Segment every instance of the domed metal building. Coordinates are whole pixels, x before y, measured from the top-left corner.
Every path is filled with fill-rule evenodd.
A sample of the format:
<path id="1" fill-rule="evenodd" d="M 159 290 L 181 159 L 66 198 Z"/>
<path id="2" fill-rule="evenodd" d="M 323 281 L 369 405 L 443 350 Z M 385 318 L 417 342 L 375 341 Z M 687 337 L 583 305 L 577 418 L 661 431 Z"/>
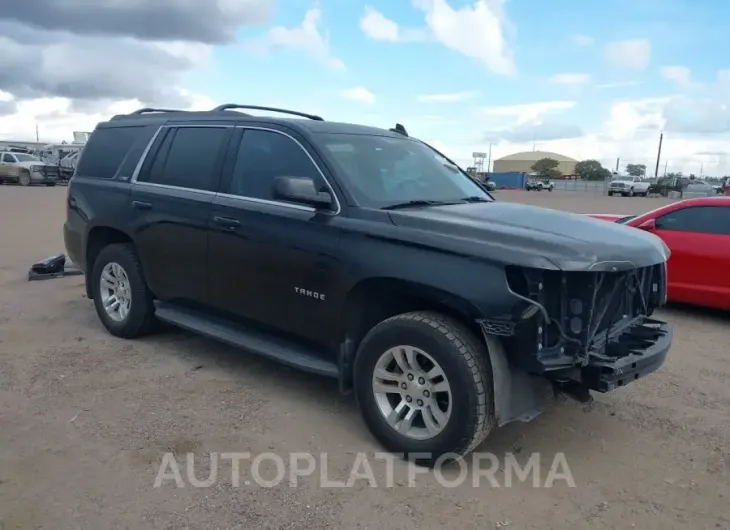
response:
<path id="1" fill-rule="evenodd" d="M 557 169 L 564 175 L 574 175 L 575 165 L 578 161 L 572 158 L 557 153 L 542 151 L 527 151 L 513 154 L 494 160 L 493 165 L 493 172 L 497 173 L 504 172 L 532 172 L 532 165 L 537 161 L 544 158 L 550 158 L 559 162 Z"/>

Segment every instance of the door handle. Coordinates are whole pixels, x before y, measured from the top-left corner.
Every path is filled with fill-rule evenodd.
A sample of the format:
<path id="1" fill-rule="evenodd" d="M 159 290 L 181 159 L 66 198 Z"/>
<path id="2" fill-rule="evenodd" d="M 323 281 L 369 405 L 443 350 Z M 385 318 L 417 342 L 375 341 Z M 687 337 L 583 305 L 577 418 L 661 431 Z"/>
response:
<path id="1" fill-rule="evenodd" d="M 242 224 L 238 220 L 230 218 L 224 217 L 216 216 L 212 218 L 214 223 L 225 228 L 232 229 L 239 227 Z"/>
<path id="2" fill-rule="evenodd" d="M 152 204 L 150 203 L 139 201 L 132 201 L 132 204 L 135 209 L 142 210 L 148 210 L 152 208 Z"/>

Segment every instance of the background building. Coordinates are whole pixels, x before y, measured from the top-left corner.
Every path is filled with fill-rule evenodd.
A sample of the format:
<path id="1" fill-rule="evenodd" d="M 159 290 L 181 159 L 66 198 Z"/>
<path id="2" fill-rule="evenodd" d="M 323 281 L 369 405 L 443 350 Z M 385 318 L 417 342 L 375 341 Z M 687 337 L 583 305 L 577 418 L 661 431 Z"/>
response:
<path id="1" fill-rule="evenodd" d="M 557 169 L 564 175 L 570 175 L 574 174 L 575 165 L 578 161 L 569 157 L 557 153 L 542 151 L 528 151 L 513 154 L 494 160 L 493 165 L 493 172 L 497 173 L 504 172 L 532 172 L 531 166 L 538 160 L 545 158 L 550 158 L 559 162 Z"/>

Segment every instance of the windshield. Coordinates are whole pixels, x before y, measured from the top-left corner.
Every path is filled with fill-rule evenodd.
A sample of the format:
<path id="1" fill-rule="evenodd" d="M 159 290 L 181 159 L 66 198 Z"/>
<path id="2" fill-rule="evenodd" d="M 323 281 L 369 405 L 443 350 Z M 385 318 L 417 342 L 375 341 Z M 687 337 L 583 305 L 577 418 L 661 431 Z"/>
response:
<path id="1" fill-rule="evenodd" d="M 633 215 L 630 215 L 630 216 L 623 217 L 617 220 L 616 222 L 620 224 L 624 224 L 633 219 L 637 216 Z"/>
<path id="2" fill-rule="evenodd" d="M 357 201 L 364 206 L 380 208 L 411 201 L 459 202 L 465 199 L 492 201 L 490 195 L 467 175 L 428 146 L 414 139 L 352 134 L 339 134 L 321 133 L 321 137 L 328 153 L 338 166 L 339 172 L 347 182 Z"/>
<path id="3" fill-rule="evenodd" d="M 39 159 L 34 156 L 26 154 L 20 153 L 14 153 L 14 154 L 16 158 L 19 162 L 40 161 Z"/>

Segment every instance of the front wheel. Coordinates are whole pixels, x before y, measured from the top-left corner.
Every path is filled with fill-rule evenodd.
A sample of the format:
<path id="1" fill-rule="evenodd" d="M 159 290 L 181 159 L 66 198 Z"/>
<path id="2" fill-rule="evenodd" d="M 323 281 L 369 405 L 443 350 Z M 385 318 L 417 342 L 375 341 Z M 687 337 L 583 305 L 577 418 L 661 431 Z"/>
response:
<path id="1" fill-rule="evenodd" d="M 105 328 L 113 335 L 124 338 L 134 338 L 145 334 L 150 331 L 155 321 L 153 300 L 144 279 L 142 268 L 134 248 L 131 244 L 112 244 L 102 249 L 97 258 L 93 267 L 91 279 L 94 302 L 97 313 Z"/>
<path id="2" fill-rule="evenodd" d="M 22 186 L 28 187 L 31 183 L 31 178 L 29 173 L 22 173 L 19 177 L 18 183 Z"/>
<path id="3" fill-rule="evenodd" d="M 358 348 L 354 370 L 355 395 L 368 428 L 387 450 L 423 465 L 432 466 L 441 460 L 451 460 L 471 453 L 487 436 L 494 425 L 492 372 L 486 347 L 474 334 L 456 320 L 434 312 L 413 312 L 395 316 L 380 323 L 367 334 Z"/>

